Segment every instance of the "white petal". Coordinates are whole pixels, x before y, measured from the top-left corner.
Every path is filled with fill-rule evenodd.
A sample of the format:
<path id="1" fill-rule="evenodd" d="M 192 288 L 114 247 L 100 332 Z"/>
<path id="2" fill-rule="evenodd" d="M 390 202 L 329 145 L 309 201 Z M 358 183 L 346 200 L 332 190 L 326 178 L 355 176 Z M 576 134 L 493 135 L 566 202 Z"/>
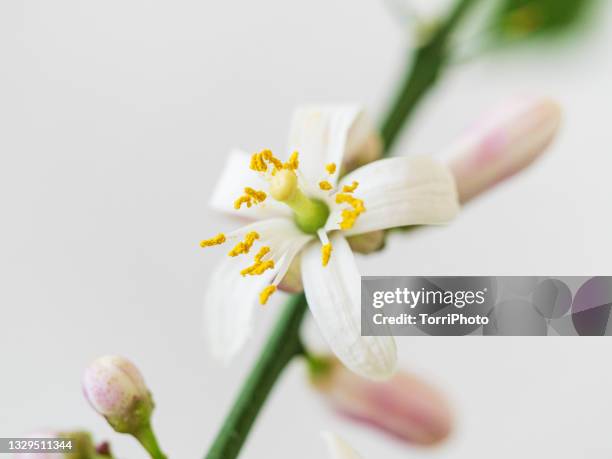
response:
<path id="1" fill-rule="evenodd" d="M 235 217 L 243 217 L 253 219 L 259 219 L 277 216 L 287 216 L 292 214 L 288 207 L 269 197 L 262 203 L 250 208 L 244 206 L 239 210 L 234 209 L 234 201 L 243 194 L 245 187 L 251 187 L 257 190 L 261 190 L 267 193 L 268 184 L 258 173 L 249 168 L 251 155 L 239 150 L 233 150 L 229 155 L 213 191 L 209 204 L 214 210 L 230 214 Z"/>
<path id="2" fill-rule="evenodd" d="M 363 153 L 365 146 L 374 132 L 374 126 L 358 106 L 308 106 L 298 108 L 294 114 L 289 137 L 289 152 L 298 151 L 300 155 L 300 170 L 306 179 L 312 183 L 317 183 L 326 173 L 324 168 L 326 164 L 334 162 L 340 169 L 343 164 L 359 161 L 355 156 Z M 338 176 L 338 171 L 330 179 L 334 184 Z M 369 148 L 365 154 L 373 154 Z"/>
<path id="3" fill-rule="evenodd" d="M 312 243 L 304 250 L 301 263 L 305 294 L 312 313 L 324 337 L 337 357 L 351 370 L 369 379 L 385 379 L 393 374 L 396 364 L 396 351 L 394 339 L 390 337 L 371 337 L 361 336 L 360 279 L 352 252 L 347 242 L 341 234 L 337 233 L 330 238 L 333 249 L 329 263 L 326 267 L 322 266 L 320 244 Z"/>
<path id="4" fill-rule="evenodd" d="M 322 435 L 327 444 L 329 453 L 331 459 L 361 459 L 361 456 L 356 453 L 345 441 L 338 436 L 332 433 L 328 432 L 324 432 Z"/>
<path id="5" fill-rule="evenodd" d="M 364 201 L 366 211 L 358 217 L 354 226 L 344 234 L 351 235 L 408 225 L 439 224 L 446 223 L 455 217 L 459 210 L 458 198 L 454 178 L 447 167 L 426 156 L 420 157 L 397 157 L 376 161 L 360 168 L 342 179 L 341 185 L 358 181 L 359 185 L 354 195 Z M 328 222 L 328 229 L 338 228 L 337 223 L 342 220 L 340 216 L 341 210 L 346 204 L 340 206 L 336 205 Z"/>
<path id="6" fill-rule="evenodd" d="M 209 279 L 204 301 L 204 327 L 211 353 L 214 357 L 227 363 L 234 355 L 238 353 L 251 333 L 253 314 L 259 302 L 259 294 L 274 278 L 278 272 L 285 264 L 287 258 L 295 256 L 295 244 L 305 244 L 303 235 L 290 220 L 278 218 L 254 223 L 232 233 L 240 237 L 250 231 L 257 231 L 261 237 L 252 248 L 249 254 L 232 257 L 227 256 L 231 243 L 224 247 L 223 254 L 224 258 Z M 241 276 L 240 271 L 253 262 L 253 256 L 263 244 L 271 248 L 270 254 L 276 263 L 274 268 L 258 276 Z"/>

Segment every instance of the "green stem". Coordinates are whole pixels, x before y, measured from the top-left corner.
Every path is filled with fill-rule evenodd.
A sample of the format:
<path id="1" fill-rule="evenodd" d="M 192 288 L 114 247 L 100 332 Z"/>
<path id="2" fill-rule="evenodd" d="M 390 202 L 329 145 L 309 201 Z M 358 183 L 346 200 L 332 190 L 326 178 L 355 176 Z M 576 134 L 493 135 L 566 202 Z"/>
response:
<path id="1" fill-rule="evenodd" d="M 464 15 L 478 0 L 458 0 L 447 18 L 436 30 L 427 41 L 414 51 L 414 55 L 409 64 L 409 68 L 389 111 L 382 124 L 381 132 L 385 147 L 385 155 L 389 154 L 400 132 L 429 89 L 435 85 L 447 64 L 450 56 L 448 43 L 452 32 Z"/>
<path id="2" fill-rule="evenodd" d="M 302 354 L 302 348 L 299 336 L 300 325 L 306 310 L 306 300 L 303 294 L 293 296 L 289 299 L 260 356 L 243 386 L 232 408 L 205 459 L 231 459 L 236 458 L 267 397 L 286 365 L 297 355 Z"/>
<path id="3" fill-rule="evenodd" d="M 207 454 L 206 459 L 236 459 L 263 405 L 286 365 L 297 355 L 303 354 L 303 350 L 299 337 L 299 329 L 307 307 L 305 296 L 301 294 L 293 296 L 289 299 L 260 356 L 251 371 L 222 427 Z M 429 40 L 416 50 L 412 66 L 408 71 L 396 98 L 383 122 L 382 135 L 385 145 L 385 155 L 388 154 L 402 128 L 421 99 L 437 80 L 448 60 L 447 45 L 451 32 L 471 6 L 479 0 L 459 0 L 448 17 L 431 36 Z"/>
<path id="4" fill-rule="evenodd" d="M 161 450 L 155 435 L 149 423 L 133 435 L 137 439 L 150 455 L 152 459 L 167 459 L 167 457 Z"/>

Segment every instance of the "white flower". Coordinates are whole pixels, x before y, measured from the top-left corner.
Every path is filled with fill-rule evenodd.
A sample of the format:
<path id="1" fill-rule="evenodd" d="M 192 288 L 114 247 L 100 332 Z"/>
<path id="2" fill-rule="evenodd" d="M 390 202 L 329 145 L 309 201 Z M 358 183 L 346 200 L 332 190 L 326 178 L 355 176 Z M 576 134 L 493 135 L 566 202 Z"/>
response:
<path id="1" fill-rule="evenodd" d="M 356 453 L 357 452 L 341 438 L 333 433 L 323 432 L 323 437 L 326 442 L 328 448 L 330 459 L 361 459 L 361 456 Z"/>
<path id="2" fill-rule="evenodd" d="M 360 335 L 360 277 L 346 237 L 400 226 L 445 223 L 458 213 L 458 201 L 454 179 L 447 168 L 427 157 L 399 157 L 374 161 L 338 179 L 348 165 L 360 164 L 359 154 L 373 149 L 363 147 L 376 138 L 371 123 L 357 107 L 309 107 L 296 110 L 288 143 L 291 156 L 283 163 L 268 150 L 251 155 L 237 151 L 231 153 L 211 200 L 212 208 L 259 220 L 228 234 L 222 233 L 201 243 L 204 248 L 234 239 L 233 248 L 211 277 L 206 294 L 205 325 L 213 354 L 226 361 L 240 351 L 251 330 L 252 315 L 258 298 L 263 305 L 282 280 L 294 259 L 300 254 L 302 279 L 307 300 L 312 313 L 330 347 L 347 367 L 364 376 L 374 379 L 387 378 L 393 373 L 397 361 L 393 337 L 366 337 Z M 252 250 L 255 255 L 250 265 L 245 259 Z"/>

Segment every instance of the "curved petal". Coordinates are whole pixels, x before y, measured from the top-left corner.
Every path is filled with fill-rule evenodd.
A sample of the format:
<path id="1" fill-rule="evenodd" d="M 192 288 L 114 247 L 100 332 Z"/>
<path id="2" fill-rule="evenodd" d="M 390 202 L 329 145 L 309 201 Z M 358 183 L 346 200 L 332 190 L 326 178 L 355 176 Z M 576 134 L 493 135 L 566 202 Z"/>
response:
<path id="1" fill-rule="evenodd" d="M 300 155 L 300 170 L 309 183 L 317 183 L 325 174 L 325 165 L 334 162 L 338 167 L 362 164 L 379 156 L 382 150 L 382 145 L 379 141 L 373 125 L 365 114 L 358 106 L 348 105 L 340 106 L 307 106 L 298 108 L 294 114 L 289 137 L 289 152 L 298 151 Z M 330 182 L 336 183 L 339 171 L 329 178 Z"/>
<path id="2" fill-rule="evenodd" d="M 322 436 L 327 444 L 330 459 L 361 459 L 361 456 L 356 453 L 345 441 L 338 436 L 332 433 L 328 432 L 323 432 Z"/>
<path id="3" fill-rule="evenodd" d="M 361 336 L 360 285 L 360 278 L 351 249 L 343 236 L 337 232 L 330 239 L 333 249 L 331 257 L 327 266 L 322 266 L 320 244 L 313 243 L 304 250 L 301 263 L 305 294 L 312 313 L 325 339 L 339 359 L 351 370 L 369 379 L 385 379 L 393 375 L 396 364 L 396 349 L 393 337 L 377 337 Z"/>
<path id="4" fill-rule="evenodd" d="M 435 224 L 446 223 L 456 216 L 459 210 L 457 191 L 453 175 L 447 167 L 426 156 L 419 157 L 399 157 L 380 160 L 362 167 L 342 179 L 341 185 L 356 181 L 360 183 L 354 194 L 358 198 L 363 200 L 366 210 L 357 219 L 353 227 L 344 234 L 351 235 L 408 225 Z M 328 223 L 328 229 L 337 229 L 342 207 L 336 204 Z"/>
<path id="5" fill-rule="evenodd" d="M 253 223 L 230 234 L 239 238 L 250 231 L 257 231 L 261 237 L 248 255 L 233 257 L 225 257 L 210 277 L 204 299 L 204 327 L 211 353 L 214 357 L 227 363 L 239 352 L 251 333 L 253 313 L 258 302 L 260 293 L 277 275 L 296 253 L 295 244 L 305 244 L 303 235 L 290 220 L 279 218 Z M 261 276 L 241 276 L 240 271 L 252 263 L 253 254 L 258 250 L 257 245 L 266 245 L 271 248 L 270 255 L 275 261 L 275 268 L 265 271 Z"/>
<path id="6" fill-rule="evenodd" d="M 291 215 L 290 209 L 281 203 L 270 198 L 266 199 L 263 203 L 248 208 L 244 206 L 239 210 L 234 209 L 234 203 L 237 198 L 242 195 L 245 187 L 250 187 L 267 192 L 267 183 L 258 174 L 249 168 L 251 155 L 239 150 L 233 150 L 229 154 L 224 167 L 215 186 L 209 205 L 216 210 L 237 217 L 244 217 L 252 219 L 260 219 L 278 216 L 286 216 Z"/>

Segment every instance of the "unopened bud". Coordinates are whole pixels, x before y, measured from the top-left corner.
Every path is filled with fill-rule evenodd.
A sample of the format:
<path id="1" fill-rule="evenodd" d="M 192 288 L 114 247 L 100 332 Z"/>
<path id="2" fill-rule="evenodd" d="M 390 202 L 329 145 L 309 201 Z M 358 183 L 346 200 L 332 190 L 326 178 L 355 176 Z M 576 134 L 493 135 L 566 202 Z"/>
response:
<path id="1" fill-rule="evenodd" d="M 450 156 L 450 165 L 456 181 L 460 200 L 463 204 L 500 182 L 525 168 L 544 152 L 554 138 L 560 124 L 561 112 L 559 105 L 550 99 L 542 98 L 522 98 L 506 104 L 492 113 L 449 147 L 444 154 Z"/>
<path id="2" fill-rule="evenodd" d="M 118 432 L 135 434 L 145 427 L 149 425 L 151 413 L 154 406 L 151 395 L 145 384 L 142 376 L 136 367 L 127 359 L 117 356 L 104 356 L 94 361 L 86 370 L 83 377 L 83 391 L 90 405 L 100 414 L 105 417 L 111 426 Z"/>
<path id="3" fill-rule="evenodd" d="M 383 151 L 383 144 L 382 139 L 369 120 L 362 116 L 360 116 L 356 123 L 351 129 L 348 136 L 345 155 L 343 159 L 343 164 L 341 170 L 343 174 L 350 172 L 362 166 L 370 163 L 380 158 Z"/>
<path id="4" fill-rule="evenodd" d="M 420 380 L 403 372 L 397 372 L 393 378 L 384 382 L 374 382 L 363 378 L 348 370 L 337 359 L 316 360 L 316 364 L 310 364 L 313 384 L 336 410 L 352 419 L 380 429 L 404 441 L 424 445 L 438 443 L 447 437 L 451 430 L 452 420 L 447 403 L 436 391 Z"/>
<path id="5" fill-rule="evenodd" d="M 383 249 L 385 245 L 386 233 L 382 230 L 378 230 L 349 237 L 347 240 L 352 250 L 358 253 L 365 254 L 369 254 Z"/>

